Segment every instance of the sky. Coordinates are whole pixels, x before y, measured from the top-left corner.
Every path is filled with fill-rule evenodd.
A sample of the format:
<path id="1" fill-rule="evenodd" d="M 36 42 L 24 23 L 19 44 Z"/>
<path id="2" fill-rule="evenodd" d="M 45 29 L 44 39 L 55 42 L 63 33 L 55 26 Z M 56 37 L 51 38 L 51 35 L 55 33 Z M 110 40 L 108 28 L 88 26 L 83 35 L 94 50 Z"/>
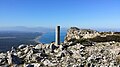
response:
<path id="1" fill-rule="evenodd" d="M 0 27 L 12 27 L 17 26 L 34 27 L 54 27 L 58 25 L 62 26 L 63 27 L 70 27 L 75 26 L 85 28 L 120 28 L 120 0 L 0 0 Z"/>

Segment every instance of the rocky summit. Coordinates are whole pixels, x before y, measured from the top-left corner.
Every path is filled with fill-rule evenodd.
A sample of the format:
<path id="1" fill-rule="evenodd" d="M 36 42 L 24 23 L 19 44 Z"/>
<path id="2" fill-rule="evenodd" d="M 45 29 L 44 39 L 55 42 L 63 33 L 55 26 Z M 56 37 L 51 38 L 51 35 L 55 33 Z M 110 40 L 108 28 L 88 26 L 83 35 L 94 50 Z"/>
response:
<path id="1" fill-rule="evenodd" d="M 12 49 L 11 50 L 6 52 L 6 53 L 1 52 L 0 55 L 0 66 L 3 67 L 120 67 L 120 41 L 119 36 L 120 38 L 120 33 L 118 32 L 100 32 L 89 29 L 80 29 L 76 27 L 71 27 L 68 31 L 64 41 L 64 43 L 62 43 L 59 45 L 55 45 L 55 43 L 54 42 L 49 44 L 43 44 L 41 43 L 34 46 L 35 45 L 25 45 L 23 44 L 21 45 L 17 48 L 12 47 Z"/>

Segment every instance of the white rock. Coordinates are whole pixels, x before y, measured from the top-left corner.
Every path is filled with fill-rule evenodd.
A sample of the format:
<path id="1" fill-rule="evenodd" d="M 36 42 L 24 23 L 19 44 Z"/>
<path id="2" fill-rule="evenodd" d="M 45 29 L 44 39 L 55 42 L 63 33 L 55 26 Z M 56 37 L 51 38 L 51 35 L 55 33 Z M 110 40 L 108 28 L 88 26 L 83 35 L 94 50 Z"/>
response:
<path id="1" fill-rule="evenodd" d="M 26 59 L 29 60 L 33 58 L 31 58 L 33 53 L 33 52 L 32 48 L 27 54 Z"/>
<path id="2" fill-rule="evenodd" d="M 92 55 L 89 57 L 88 57 L 87 61 L 91 61 L 91 59 L 94 59 L 94 56 Z"/>
<path id="3" fill-rule="evenodd" d="M 50 49 L 50 44 L 44 44 L 46 45 L 46 49 Z"/>
<path id="4" fill-rule="evenodd" d="M 72 54 L 73 58 L 80 58 L 80 51 L 78 50 L 73 50 L 75 51 L 71 50 L 73 54 L 73 56 Z"/>
<path id="5" fill-rule="evenodd" d="M 17 56 L 20 58 L 22 58 L 26 56 L 26 55 L 22 53 L 24 52 L 19 51 L 18 53 L 17 51 Z"/>
<path id="6" fill-rule="evenodd" d="M 50 61 L 46 59 L 43 63 L 45 65 L 50 65 L 52 63 Z"/>
<path id="7" fill-rule="evenodd" d="M 6 60 L 8 60 L 8 64 L 11 65 L 12 64 L 12 60 L 11 53 L 9 51 L 7 52 L 8 56 L 7 55 L 8 59 Z"/>
<path id="8" fill-rule="evenodd" d="M 3 64 L 7 63 L 6 62 L 5 58 L 3 59 L 4 58 L 0 59 L 0 65 Z"/>
<path id="9" fill-rule="evenodd" d="M 28 64 L 24 64 L 24 67 L 40 67 L 40 64 L 38 63 L 32 63 Z"/>
<path id="10" fill-rule="evenodd" d="M 110 66 L 113 67 L 114 65 L 114 61 L 112 61 L 111 63 L 110 61 Z"/>
<path id="11" fill-rule="evenodd" d="M 64 57 L 67 53 L 68 52 L 64 50 L 60 52 L 55 56 L 60 57 Z"/>
<path id="12" fill-rule="evenodd" d="M 6 58 L 6 54 L 4 53 L 0 53 L 0 58 Z"/>
<path id="13" fill-rule="evenodd" d="M 63 45 L 59 45 L 59 49 L 62 50 L 63 49 Z"/>
<path id="14" fill-rule="evenodd" d="M 57 53 L 61 50 L 58 49 L 55 49 L 54 52 Z"/>
<path id="15" fill-rule="evenodd" d="M 85 48 L 85 46 L 81 45 L 80 44 L 80 48 Z"/>
<path id="16" fill-rule="evenodd" d="M 34 67 L 40 67 L 40 64 L 38 63 L 33 63 Z"/>
<path id="17" fill-rule="evenodd" d="M 27 46 L 24 51 L 25 54 L 29 52 L 29 47 Z"/>
<path id="18" fill-rule="evenodd" d="M 37 44 L 35 47 L 35 49 L 42 49 L 43 44 Z"/>
<path id="19" fill-rule="evenodd" d="M 54 66 L 57 65 L 50 62 L 50 61 L 46 59 L 43 63 L 45 66 Z"/>
<path id="20" fill-rule="evenodd" d="M 27 46 L 23 44 L 21 45 L 17 48 L 22 49 L 26 47 Z"/>

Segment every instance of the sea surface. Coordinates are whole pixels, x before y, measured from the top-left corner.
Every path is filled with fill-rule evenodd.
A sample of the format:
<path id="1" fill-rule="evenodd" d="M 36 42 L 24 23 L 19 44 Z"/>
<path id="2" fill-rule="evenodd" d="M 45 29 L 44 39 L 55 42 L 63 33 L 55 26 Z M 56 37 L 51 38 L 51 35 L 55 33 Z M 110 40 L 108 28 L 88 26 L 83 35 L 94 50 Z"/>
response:
<path id="1" fill-rule="evenodd" d="M 49 32 L 41 34 L 42 33 L 37 33 L 27 32 L 29 33 L 25 32 L 0 32 L 0 51 L 6 51 L 11 50 L 12 47 L 17 47 L 22 44 L 28 45 L 33 44 L 31 45 L 36 45 L 37 43 L 33 40 L 37 37 L 40 36 L 40 39 L 39 37 L 38 41 L 45 44 L 50 43 L 54 41 L 55 43 L 55 32 Z M 61 34 L 60 39 L 60 41 L 63 42 L 66 34 L 66 31 L 61 31 L 60 36 Z"/>
<path id="2" fill-rule="evenodd" d="M 48 32 L 46 33 L 41 36 L 39 41 L 42 43 L 48 44 L 47 43 L 55 42 L 55 32 Z M 66 31 L 61 31 L 60 36 L 60 41 L 63 42 L 64 42 L 64 39 L 66 35 Z"/>
<path id="3" fill-rule="evenodd" d="M 0 34 L 0 51 L 7 51 L 11 49 L 13 47 L 17 47 L 22 44 L 28 45 L 33 44 L 31 45 L 35 45 L 38 43 L 34 41 L 36 37 L 41 36 L 42 36 L 42 33 L 36 32 L 25 32 L 11 31 L 1 31 Z"/>

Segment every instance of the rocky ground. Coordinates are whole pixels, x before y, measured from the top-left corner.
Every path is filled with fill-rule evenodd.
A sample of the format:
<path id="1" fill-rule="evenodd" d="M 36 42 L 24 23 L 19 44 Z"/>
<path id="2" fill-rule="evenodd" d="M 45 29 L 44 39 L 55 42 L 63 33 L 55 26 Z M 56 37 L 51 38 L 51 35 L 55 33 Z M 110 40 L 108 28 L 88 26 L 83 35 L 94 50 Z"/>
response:
<path id="1" fill-rule="evenodd" d="M 39 44 L 34 46 L 32 45 L 24 45 L 24 44 L 19 46 L 18 48 L 14 48 L 14 47 L 9 51 L 8 51 L 5 53 L 1 52 L 0 55 L 0 66 L 3 67 L 119 67 L 120 65 L 120 42 L 111 41 L 109 42 L 93 42 L 86 39 L 88 38 L 92 38 L 100 35 L 99 32 L 91 30 L 81 30 L 77 28 L 74 27 L 74 28 L 69 29 L 65 39 L 65 42 L 60 44 L 61 45 L 55 45 L 55 43 L 47 44 Z"/>

